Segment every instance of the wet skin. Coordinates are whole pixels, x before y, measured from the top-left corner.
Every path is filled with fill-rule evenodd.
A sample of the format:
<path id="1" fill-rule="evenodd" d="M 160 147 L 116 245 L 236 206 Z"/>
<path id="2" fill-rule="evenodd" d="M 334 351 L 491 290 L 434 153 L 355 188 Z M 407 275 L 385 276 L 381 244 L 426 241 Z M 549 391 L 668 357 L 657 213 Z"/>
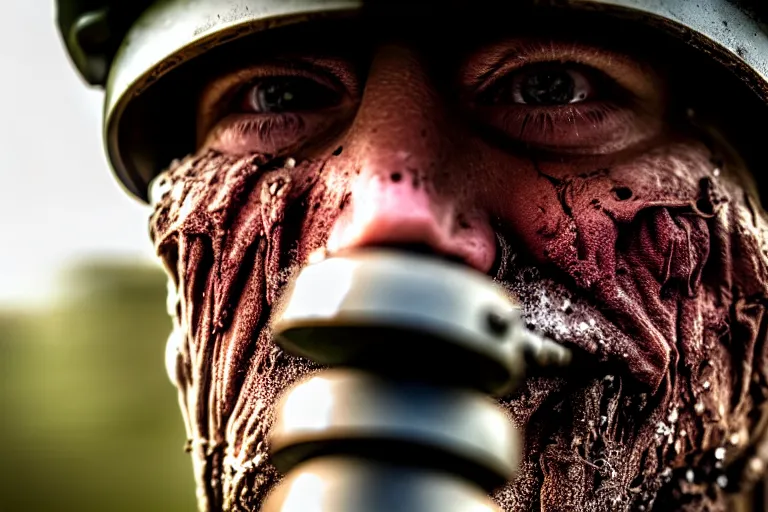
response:
<path id="1" fill-rule="evenodd" d="M 168 346 L 168 369 L 179 390 L 203 509 L 254 510 L 279 477 L 268 461 L 266 438 L 276 397 L 315 367 L 283 353 L 271 342 L 269 322 L 286 284 L 313 253 L 331 253 L 375 245 L 423 246 L 500 280 L 522 305 L 530 327 L 594 355 L 595 369 L 560 378 L 532 378 L 501 403 L 526 431 L 525 457 L 518 479 L 493 495 L 504 511 L 725 510 L 729 463 L 749 453 L 767 391 L 764 314 L 767 278 L 764 212 L 747 192 L 744 165 L 730 150 L 693 127 L 663 68 L 640 55 L 581 38 L 507 35 L 446 56 L 415 42 L 384 41 L 357 55 L 312 47 L 265 55 L 211 79 L 198 100 L 198 152 L 173 164 L 154 184 L 151 232 L 158 251 L 172 278 L 171 308 L 176 326 Z"/>

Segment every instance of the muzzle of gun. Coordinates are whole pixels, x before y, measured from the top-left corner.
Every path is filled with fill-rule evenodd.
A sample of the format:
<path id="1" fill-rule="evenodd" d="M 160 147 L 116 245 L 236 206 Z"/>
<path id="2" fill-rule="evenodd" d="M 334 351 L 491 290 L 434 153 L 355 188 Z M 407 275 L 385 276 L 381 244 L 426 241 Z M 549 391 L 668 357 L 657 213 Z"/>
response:
<path id="1" fill-rule="evenodd" d="M 499 510 L 488 496 L 491 491 L 514 478 L 522 452 L 522 437 L 493 398 L 511 393 L 522 380 L 527 366 L 562 367 L 571 363 L 571 351 L 556 343 L 542 338 L 525 328 L 520 310 L 490 278 L 461 265 L 424 256 L 371 248 L 306 266 L 294 282 L 279 320 L 273 325 L 277 342 L 290 353 L 306 357 L 328 368 L 290 388 L 279 403 L 270 439 L 271 458 L 285 477 L 265 501 L 262 512 L 489 512 Z"/>

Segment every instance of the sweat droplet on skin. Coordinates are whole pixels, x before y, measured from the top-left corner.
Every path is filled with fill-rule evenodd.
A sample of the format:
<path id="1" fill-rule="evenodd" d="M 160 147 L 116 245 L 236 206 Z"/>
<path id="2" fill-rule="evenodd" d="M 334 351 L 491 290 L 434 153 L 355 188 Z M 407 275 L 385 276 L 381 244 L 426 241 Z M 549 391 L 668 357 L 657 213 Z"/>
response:
<path id="1" fill-rule="evenodd" d="M 678 418 L 678 411 L 677 409 L 673 409 L 668 416 L 668 421 L 673 424 L 677 422 Z"/>
<path id="2" fill-rule="evenodd" d="M 753 474 L 757 476 L 761 476 L 765 469 L 765 464 L 759 457 L 754 457 L 749 460 L 748 467 L 749 471 Z"/>
<path id="3" fill-rule="evenodd" d="M 721 461 L 725 459 L 726 451 L 724 447 L 720 447 L 715 450 L 715 451 L 714 455 L 716 459 Z"/>
<path id="4" fill-rule="evenodd" d="M 661 436 L 668 437 L 668 438 L 674 433 L 674 429 L 663 422 L 659 422 L 656 429 L 656 433 Z M 668 441 L 668 445 L 672 443 Z"/>

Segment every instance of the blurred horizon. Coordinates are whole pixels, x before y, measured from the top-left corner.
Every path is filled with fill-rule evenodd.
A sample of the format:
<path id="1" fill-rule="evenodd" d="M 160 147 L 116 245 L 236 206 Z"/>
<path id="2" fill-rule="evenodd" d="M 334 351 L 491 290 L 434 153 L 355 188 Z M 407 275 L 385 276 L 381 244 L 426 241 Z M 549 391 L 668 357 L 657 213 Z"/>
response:
<path id="1" fill-rule="evenodd" d="M 6 2 L 4 12 L 7 22 L 0 33 L 0 109 L 6 122 L 0 124 L 0 171 L 7 186 L 0 202 L 0 238 L 6 242 L 0 252 L 0 432 L 0 512 L 195 511 L 194 478 L 188 453 L 184 453 L 185 434 L 176 391 L 165 374 L 164 348 L 171 324 L 165 308 L 165 276 L 154 261 L 147 231 L 148 208 L 127 195 L 112 176 L 102 147 L 101 120 L 103 93 L 84 84 L 70 63 L 56 29 L 53 0 L 38 2 Z"/>
<path id="2" fill-rule="evenodd" d="M 43 307 L 11 310 L 0 308 L 0 371 L 4 377 L 0 393 L 0 407 L 3 412 L 0 433 L 5 441 L 0 448 L 0 511 L 185 511 L 196 509 L 190 457 L 183 449 L 186 438 L 175 389 L 165 375 L 164 350 L 171 323 L 165 309 L 165 276 L 159 269 L 147 264 L 93 258 L 67 268 L 60 280 L 68 284 L 67 292 Z"/>

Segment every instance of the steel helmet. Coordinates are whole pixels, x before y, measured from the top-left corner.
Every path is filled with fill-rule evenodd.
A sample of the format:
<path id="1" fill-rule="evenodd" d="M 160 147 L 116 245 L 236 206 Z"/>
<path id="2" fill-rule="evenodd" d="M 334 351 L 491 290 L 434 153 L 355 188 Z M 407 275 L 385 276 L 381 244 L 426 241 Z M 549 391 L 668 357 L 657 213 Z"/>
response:
<path id="1" fill-rule="evenodd" d="M 193 151 L 194 140 L 177 130 L 169 130 L 155 110 L 159 104 L 148 98 L 177 94 L 170 84 L 177 69 L 219 46 L 258 32 L 320 18 L 337 18 L 356 14 L 375 2 L 359 0 L 155 0 L 57 0 L 59 27 L 72 60 L 86 81 L 106 89 L 104 112 L 104 137 L 110 163 L 122 184 L 135 196 L 146 201 L 148 182 L 175 158 Z M 704 53 L 739 79 L 761 104 L 768 103 L 768 16 L 759 0 L 592 0 L 521 0 L 514 5 L 602 12 L 619 16 L 637 18 L 643 23 L 681 40 L 689 46 Z M 408 12 L 416 2 L 408 2 L 397 6 Z M 457 2 L 440 2 L 440 10 Z"/>

